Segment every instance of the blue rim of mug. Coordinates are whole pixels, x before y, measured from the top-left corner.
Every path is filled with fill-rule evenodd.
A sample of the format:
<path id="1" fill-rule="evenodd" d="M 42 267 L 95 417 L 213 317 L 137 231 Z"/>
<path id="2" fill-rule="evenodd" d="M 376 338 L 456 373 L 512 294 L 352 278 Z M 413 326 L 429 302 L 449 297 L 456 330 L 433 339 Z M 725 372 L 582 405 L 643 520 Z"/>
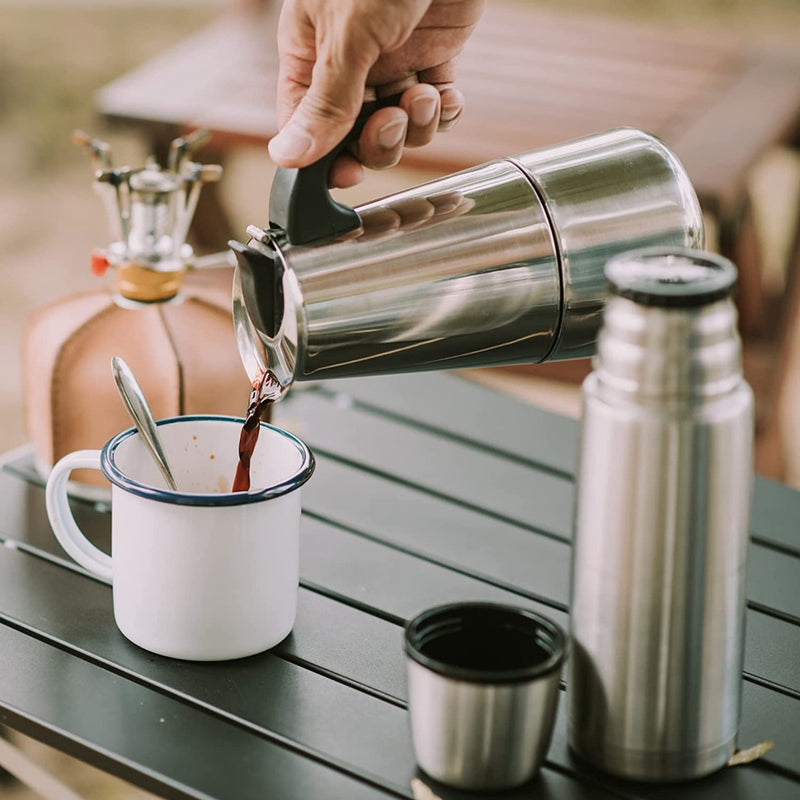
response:
<path id="1" fill-rule="evenodd" d="M 306 444 L 290 432 L 262 421 L 261 426 L 288 439 L 302 456 L 302 462 L 292 475 L 280 483 L 262 489 L 243 492 L 209 493 L 197 493 L 177 492 L 142 483 L 124 474 L 115 464 L 114 455 L 118 447 L 131 436 L 138 435 L 137 429 L 133 427 L 117 434 L 101 450 L 101 470 L 108 480 L 125 491 L 149 499 L 178 505 L 197 506 L 221 506 L 240 505 L 257 502 L 287 494 L 297 489 L 309 480 L 315 468 L 315 458 Z M 243 418 L 221 415 L 188 415 L 161 419 L 155 423 L 159 427 L 180 423 L 210 421 L 235 423 L 241 426 L 244 422 Z"/>
<path id="2" fill-rule="evenodd" d="M 510 605 L 478 601 L 474 602 L 458 602 L 438 606 L 424 610 L 407 623 L 405 630 L 404 643 L 407 656 L 418 664 L 444 677 L 464 682 L 495 685 L 526 682 L 561 671 L 566 655 L 566 635 L 559 625 L 549 618 L 530 610 Z M 425 646 L 431 640 L 464 627 L 464 619 L 468 623 L 481 616 L 492 625 L 512 626 L 547 652 L 547 657 L 527 665 L 509 668 L 481 668 L 460 666 L 426 653 Z"/>

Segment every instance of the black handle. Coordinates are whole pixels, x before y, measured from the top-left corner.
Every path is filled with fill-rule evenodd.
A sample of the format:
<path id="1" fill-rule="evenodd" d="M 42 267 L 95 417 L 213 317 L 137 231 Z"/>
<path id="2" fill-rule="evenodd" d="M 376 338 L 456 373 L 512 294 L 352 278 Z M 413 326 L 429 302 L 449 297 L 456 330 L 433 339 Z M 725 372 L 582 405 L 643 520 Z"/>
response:
<path id="1" fill-rule="evenodd" d="M 333 199 L 330 194 L 328 184 L 330 167 L 335 159 L 347 145 L 358 138 L 369 116 L 380 107 L 399 105 L 400 93 L 388 97 L 365 103 L 349 133 L 327 154 L 309 166 L 302 168 L 278 168 L 270 190 L 269 211 L 270 226 L 283 229 L 290 244 L 306 244 L 321 239 L 344 234 L 361 226 L 361 219 L 355 210 Z"/>

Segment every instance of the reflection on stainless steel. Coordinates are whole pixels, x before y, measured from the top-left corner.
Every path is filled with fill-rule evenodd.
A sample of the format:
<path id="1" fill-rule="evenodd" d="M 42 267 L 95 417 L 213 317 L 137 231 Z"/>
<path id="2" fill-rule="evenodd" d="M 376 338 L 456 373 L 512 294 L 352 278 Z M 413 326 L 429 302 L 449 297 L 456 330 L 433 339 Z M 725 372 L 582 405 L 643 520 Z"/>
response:
<path id="1" fill-rule="evenodd" d="M 174 491 L 178 491 L 174 475 L 167 460 L 154 418 L 142 389 L 129 367 L 122 358 L 115 356 L 111 359 L 112 374 L 117 388 L 126 410 L 134 423 L 148 451 L 156 463 L 169 488 Z"/>
<path id="2" fill-rule="evenodd" d="M 509 789 L 529 781 L 541 766 L 550 743 L 559 697 L 559 684 L 566 648 L 566 636 L 553 621 L 522 608 L 477 602 L 448 604 L 423 611 L 406 626 L 405 645 L 407 660 L 409 722 L 416 761 L 426 774 L 449 786 L 481 791 Z"/>
<path id="3" fill-rule="evenodd" d="M 701 211 L 693 188 L 681 164 L 671 151 L 655 138 L 630 129 L 622 129 L 588 139 L 572 141 L 514 159 L 533 178 L 553 226 L 561 265 L 564 290 L 563 321 L 558 340 L 549 356 L 553 361 L 592 355 L 605 297 L 604 266 L 612 256 L 628 250 L 660 245 L 699 248 L 704 245 L 704 231 Z"/>
<path id="4" fill-rule="evenodd" d="M 344 374 L 402 371 L 436 365 L 455 367 L 472 362 L 487 347 L 509 348 L 521 326 L 531 338 L 516 354 L 517 359 L 541 361 L 555 332 L 560 290 L 550 231 L 535 195 L 519 171 L 505 161 L 459 174 L 357 209 L 368 230 L 375 215 L 384 216 L 387 210 L 399 214 L 400 226 L 378 238 L 356 239 L 293 251 L 291 264 L 299 282 L 304 303 L 306 343 L 297 374 L 311 377 L 334 369 Z M 423 200 L 435 213 L 406 227 L 408 205 Z M 515 354 L 505 353 L 505 360 L 514 360 Z"/>
<path id="5" fill-rule="evenodd" d="M 257 347 L 265 364 L 279 363 L 287 349 L 296 355 L 293 379 L 535 362 L 584 356 L 592 351 L 606 292 L 602 269 L 609 256 L 643 244 L 701 245 L 702 221 L 696 197 L 682 167 L 663 145 L 639 131 L 624 128 L 511 159 L 490 163 L 357 207 L 363 226 L 355 233 L 302 246 L 288 244 L 278 231 L 249 230 L 253 238 L 240 252 L 237 281 L 243 288 L 237 314 L 247 313 L 255 330 L 238 338 L 249 377 L 258 359 L 246 350 Z M 291 298 L 257 297 L 253 293 L 280 292 L 282 269 L 294 277 L 296 290 Z M 277 309 L 284 315 L 281 324 L 268 322 Z M 288 344 L 281 338 L 297 334 Z"/>
<path id="6" fill-rule="evenodd" d="M 282 389 L 281 397 L 287 391 L 295 378 L 298 340 L 297 321 L 297 312 L 300 307 L 299 295 L 293 273 L 287 270 L 283 271 L 281 278 L 282 284 L 281 292 L 288 311 L 282 315 L 280 327 L 268 338 L 269 346 L 265 347 L 261 340 L 262 334 L 254 325 L 247 307 L 247 300 L 242 283 L 242 274 L 238 267 L 234 271 L 232 294 L 232 312 L 235 336 L 245 371 L 253 386 L 257 386 L 268 369 Z"/>
<path id="7" fill-rule="evenodd" d="M 745 570 L 752 468 L 752 392 L 743 380 L 735 309 L 729 298 L 690 308 L 646 306 L 613 295 L 607 303 L 594 371 L 584 383 L 584 403 L 576 511 L 571 613 L 572 645 L 568 690 L 571 747 L 594 765 L 624 777 L 641 780 L 682 780 L 700 776 L 722 767 L 733 752 L 739 722 L 743 645 Z"/>
<path id="8" fill-rule="evenodd" d="M 552 281 L 540 280 L 537 286 L 537 273 L 527 266 L 490 271 L 483 274 L 461 276 L 435 283 L 421 296 L 417 286 L 388 288 L 372 295 L 378 302 L 368 307 L 360 297 L 340 299 L 335 315 L 322 303 L 315 307 L 316 317 L 308 320 L 308 331 L 315 341 L 324 341 L 329 352 L 336 352 L 340 347 L 359 348 L 353 369 L 369 369 L 368 360 L 378 358 L 387 366 L 392 357 L 408 360 L 409 354 L 420 370 L 426 366 L 447 368 L 452 365 L 453 349 L 457 344 L 456 358 L 474 358 L 485 350 L 518 344 L 531 353 L 538 347 L 532 338 L 539 337 L 538 352 L 543 353 L 549 345 L 552 326 L 543 331 L 541 321 L 550 316 L 554 322 Z M 496 332 L 505 326 L 516 325 L 532 332 L 518 343 L 510 341 L 507 336 L 496 339 Z M 315 368 L 324 370 L 327 365 L 321 352 Z M 376 351 L 375 330 L 381 331 L 380 348 Z M 337 355 L 337 366 L 342 367 L 341 356 Z M 410 355 L 409 348 L 417 351 Z"/>

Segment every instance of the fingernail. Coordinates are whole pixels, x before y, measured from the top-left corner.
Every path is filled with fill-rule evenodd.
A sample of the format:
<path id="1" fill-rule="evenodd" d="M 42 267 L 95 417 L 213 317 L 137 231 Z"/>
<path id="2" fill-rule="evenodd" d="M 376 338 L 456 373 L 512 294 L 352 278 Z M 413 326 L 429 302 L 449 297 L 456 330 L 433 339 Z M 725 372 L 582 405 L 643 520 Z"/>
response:
<path id="1" fill-rule="evenodd" d="M 443 105 L 440 116 L 441 122 L 449 122 L 456 118 L 460 114 L 464 107 L 458 103 L 453 105 Z"/>
<path id="2" fill-rule="evenodd" d="M 282 129 L 279 134 L 270 141 L 268 147 L 270 154 L 274 161 L 287 160 L 292 160 L 300 158 L 312 147 L 313 141 L 310 135 L 298 125 L 289 124 Z"/>
<path id="3" fill-rule="evenodd" d="M 384 149 L 389 150 L 394 148 L 401 144 L 405 137 L 406 133 L 406 120 L 396 120 L 386 124 L 380 128 L 377 134 L 377 140 L 379 145 Z"/>
<path id="4" fill-rule="evenodd" d="M 436 99 L 429 97 L 422 97 L 413 101 L 409 107 L 409 115 L 413 123 L 418 126 L 423 127 L 427 126 L 432 123 L 435 115 L 437 111 L 438 103 Z"/>

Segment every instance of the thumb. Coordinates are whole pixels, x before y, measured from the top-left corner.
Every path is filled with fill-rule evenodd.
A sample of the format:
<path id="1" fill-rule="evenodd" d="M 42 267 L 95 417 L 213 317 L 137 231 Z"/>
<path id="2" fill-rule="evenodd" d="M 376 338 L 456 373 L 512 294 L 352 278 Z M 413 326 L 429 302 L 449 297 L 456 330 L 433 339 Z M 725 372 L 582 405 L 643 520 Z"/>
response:
<path id="1" fill-rule="evenodd" d="M 269 154 L 276 163 L 285 167 L 302 167 L 311 164 L 332 150 L 346 135 L 354 123 L 363 103 L 366 79 L 373 60 L 365 59 L 363 53 L 350 63 L 341 63 L 341 59 L 333 59 L 320 52 L 312 71 L 310 84 L 281 131 L 269 143 Z"/>

